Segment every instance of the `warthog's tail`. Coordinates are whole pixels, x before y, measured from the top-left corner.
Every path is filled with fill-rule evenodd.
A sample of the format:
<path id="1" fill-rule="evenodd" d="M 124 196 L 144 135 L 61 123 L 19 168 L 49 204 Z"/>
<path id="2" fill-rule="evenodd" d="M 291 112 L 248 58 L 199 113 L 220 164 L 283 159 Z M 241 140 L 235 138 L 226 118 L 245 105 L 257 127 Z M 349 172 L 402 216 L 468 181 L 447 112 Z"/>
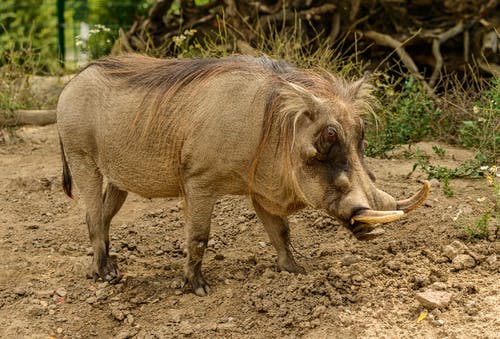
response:
<path id="1" fill-rule="evenodd" d="M 61 152 L 61 156 L 63 165 L 63 169 L 62 184 L 64 192 L 71 198 L 72 196 L 72 179 L 70 170 L 67 161 L 64 150 L 63 144 L 60 138 L 59 137 Z"/>

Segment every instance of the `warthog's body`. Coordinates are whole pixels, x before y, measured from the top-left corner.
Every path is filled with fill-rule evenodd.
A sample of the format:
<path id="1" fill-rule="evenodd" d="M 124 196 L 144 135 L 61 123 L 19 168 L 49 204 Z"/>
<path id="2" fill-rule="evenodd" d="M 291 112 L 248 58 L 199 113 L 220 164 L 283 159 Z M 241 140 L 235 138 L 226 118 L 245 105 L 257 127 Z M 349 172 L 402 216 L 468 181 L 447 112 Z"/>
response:
<path id="1" fill-rule="evenodd" d="M 57 109 L 58 126 L 63 154 L 65 191 L 71 195 L 71 176 L 75 180 L 87 208 L 87 222 L 94 251 L 92 275 L 108 280 L 118 279 L 119 275 L 116 266 L 108 256 L 110 222 L 125 200 L 128 191 L 147 197 L 183 196 L 185 200 L 188 257 L 185 269 L 185 278 L 197 294 L 203 295 L 208 288 L 201 274 L 201 262 L 208 238 L 211 213 L 216 199 L 225 194 L 249 194 L 278 254 L 280 268 L 295 272 L 304 272 L 303 268 L 296 264 L 289 250 L 287 215 L 308 205 L 326 210 L 347 225 L 359 210 L 391 210 L 396 208 L 396 200 L 375 188 L 363 165 L 361 112 L 367 109 L 366 93 L 361 83 L 345 83 L 328 74 L 320 75 L 296 69 L 284 63 L 262 58 L 242 58 L 183 60 L 162 60 L 136 56 L 103 59 L 93 63 L 76 76 L 66 87 L 60 97 Z M 106 192 L 102 193 L 103 177 L 108 181 Z"/>

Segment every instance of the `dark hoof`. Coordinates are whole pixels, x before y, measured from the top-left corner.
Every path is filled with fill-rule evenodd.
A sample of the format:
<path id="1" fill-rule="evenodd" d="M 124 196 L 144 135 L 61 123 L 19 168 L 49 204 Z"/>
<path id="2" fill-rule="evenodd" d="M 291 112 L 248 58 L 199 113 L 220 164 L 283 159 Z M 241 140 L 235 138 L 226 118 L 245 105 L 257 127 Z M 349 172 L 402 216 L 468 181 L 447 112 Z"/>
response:
<path id="1" fill-rule="evenodd" d="M 278 266 L 281 271 L 286 271 L 291 273 L 300 274 L 307 274 L 305 268 L 301 266 L 296 263 L 292 256 L 288 256 L 282 259 L 278 259 Z"/>
<path id="2" fill-rule="evenodd" d="M 105 261 L 105 263 L 98 266 L 93 262 L 91 265 L 87 274 L 87 278 L 93 279 L 95 282 L 99 280 L 106 281 L 112 284 L 116 284 L 121 280 L 122 276 L 119 271 L 116 263 L 115 258 L 108 257 Z"/>
<path id="3" fill-rule="evenodd" d="M 181 288 L 183 288 L 187 285 L 190 285 L 194 294 L 198 296 L 206 296 L 210 291 L 210 287 L 201 274 L 194 276 L 190 279 L 186 277 L 185 276 L 181 282 Z"/>

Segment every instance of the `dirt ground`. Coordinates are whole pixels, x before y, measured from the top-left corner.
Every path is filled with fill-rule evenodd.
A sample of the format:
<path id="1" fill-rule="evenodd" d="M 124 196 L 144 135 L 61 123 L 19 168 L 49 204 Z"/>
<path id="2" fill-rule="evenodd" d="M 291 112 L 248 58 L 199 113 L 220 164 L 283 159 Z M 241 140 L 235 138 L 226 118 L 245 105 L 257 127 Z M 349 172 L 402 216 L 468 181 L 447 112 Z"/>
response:
<path id="1" fill-rule="evenodd" d="M 88 238 L 82 202 L 65 197 L 60 186 L 61 166 L 55 126 L 24 128 L 18 131 L 19 140 L 0 146 L 0 338 L 161 338 L 182 337 L 205 338 L 221 337 L 238 338 L 414 338 L 500 338 L 500 242 L 494 239 L 471 242 L 464 239 L 453 218 L 477 218 L 493 198 L 484 180 L 452 180 L 453 197 L 446 197 L 436 184 L 426 204 L 400 221 L 384 226 L 386 233 L 371 241 L 360 242 L 330 218 L 318 211 L 306 210 L 291 216 L 292 242 L 297 251 L 296 258 L 308 271 L 308 275 L 294 275 L 277 270 L 275 252 L 246 197 L 227 197 L 219 201 L 213 216 L 211 237 L 204 263 L 205 276 L 212 287 L 208 297 L 198 297 L 180 287 L 183 259 L 183 227 L 182 206 L 177 199 L 148 200 L 131 194 L 111 226 L 111 251 L 115 253 L 124 277 L 119 284 L 111 285 L 86 279 L 85 274 L 92 252 Z M 415 160 L 398 157 L 390 160 L 367 159 L 377 178 L 377 186 L 399 198 L 407 197 L 420 188 L 418 173 L 406 178 Z M 437 161 L 451 166 L 473 156 L 470 152 L 442 145 L 446 152 L 444 159 L 438 159 L 431 149 L 432 143 L 418 145 Z M 440 308 L 424 308 L 415 295 L 428 290 L 451 295 L 451 301 Z M 445 256 L 446 246 L 457 240 L 467 246 L 462 251 L 472 261 L 461 266 Z"/>

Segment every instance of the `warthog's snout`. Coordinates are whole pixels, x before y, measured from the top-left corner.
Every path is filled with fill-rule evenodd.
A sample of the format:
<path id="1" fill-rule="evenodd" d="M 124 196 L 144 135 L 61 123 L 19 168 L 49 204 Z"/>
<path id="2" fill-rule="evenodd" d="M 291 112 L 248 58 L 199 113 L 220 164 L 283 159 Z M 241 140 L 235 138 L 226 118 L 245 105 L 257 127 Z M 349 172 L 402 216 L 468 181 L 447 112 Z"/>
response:
<path id="1" fill-rule="evenodd" d="M 403 200 L 396 201 L 396 210 L 374 210 L 367 208 L 358 208 L 352 215 L 350 221 L 350 228 L 357 238 L 361 240 L 371 239 L 384 233 L 383 229 L 375 226 L 378 224 L 390 223 L 399 219 L 404 215 L 419 207 L 426 199 L 430 191 L 430 185 L 429 181 L 424 181 L 422 189 L 410 198 Z"/>

